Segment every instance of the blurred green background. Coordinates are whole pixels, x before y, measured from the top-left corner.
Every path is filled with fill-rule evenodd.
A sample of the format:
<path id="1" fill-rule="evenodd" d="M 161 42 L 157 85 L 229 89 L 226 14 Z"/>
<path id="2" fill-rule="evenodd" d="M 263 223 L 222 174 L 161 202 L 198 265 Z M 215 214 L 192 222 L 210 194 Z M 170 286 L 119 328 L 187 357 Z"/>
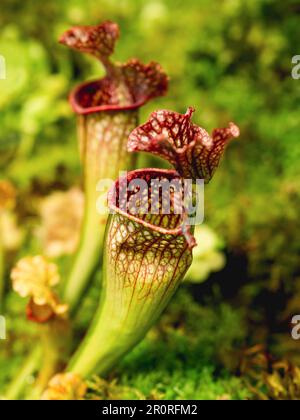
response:
<path id="1" fill-rule="evenodd" d="M 300 365 L 299 344 L 290 338 L 290 323 L 292 316 L 300 312 L 300 141 L 300 82 L 291 78 L 292 56 L 299 54 L 300 24 L 300 6 L 297 0 L 113 0 L 49 0 L 45 2 L 30 0 L 2 0 L 0 20 L 0 54 L 5 57 L 7 65 L 7 80 L 0 80 L 0 178 L 10 179 L 17 186 L 19 196 L 18 219 L 27 229 L 27 240 L 17 254 L 23 255 L 37 249 L 39 245 L 30 238 L 29 232 L 35 216 L 34 200 L 57 190 L 65 190 L 80 183 L 80 166 L 77 148 L 75 119 L 66 100 L 70 89 L 79 82 L 103 75 L 102 70 L 94 60 L 67 49 L 57 43 L 58 36 L 70 26 L 80 24 L 95 24 L 107 19 L 115 21 L 121 26 L 121 37 L 114 56 L 120 62 L 136 56 L 145 62 L 157 60 L 169 74 L 171 81 L 168 96 L 145 105 L 140 120 L 145 121 L 151 111 L 163 107 L 183 113 L 189 105 L 196 108 L 194 120 L 209 131 L 233 121 L 241 127 L 241 137 L 230 145 L 220 168 L 212 182 L 206 189 L 206 223 L 221 240 L 226 266 L 217 273 L 203 275 L 205 279 L 186 286 L 180 299 L 191 299 L 209 311 L 208 318 L 218 317 L 208 325 L 223 328 L 222 320 L 227 319 L 222 311 L 231 311 L 236 329 L 242 328 L 242 337 L 233 335 L 232 344 L 237 337 L 244 347 L 260 344 L 274 355 Z M 229 371 L 233 363 L 227 362 Z"/>

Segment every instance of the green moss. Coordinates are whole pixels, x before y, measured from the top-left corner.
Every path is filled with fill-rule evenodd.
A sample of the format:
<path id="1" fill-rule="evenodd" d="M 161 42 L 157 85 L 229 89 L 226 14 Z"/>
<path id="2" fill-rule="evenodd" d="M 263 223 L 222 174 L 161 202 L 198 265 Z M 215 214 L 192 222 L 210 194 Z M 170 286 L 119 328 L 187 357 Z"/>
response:
<path id="1" fill-rule="evenodd" d="M 173 369 L 172 372 L 163 368 L 157 368 L 154 363 L 152 372 L 142 373 L 138 373 L 131 377 L 121 376 L 119 383 L 132 389 L 131 396 L 132 398 L 140 396 L 135 390 L 138 390 L 142 397 L 149 399 L 184 400 L 194 399 L 199 400 L 212 400 L 221 399 L 242 400 L 250 397 L 249 391 L 244 387 L 239 379 L 225 373 L 216 378 L 214 366 L 206 366 L 200 367 L 199 365 L 192 368 L 185 368 L 184 365 Z"/>

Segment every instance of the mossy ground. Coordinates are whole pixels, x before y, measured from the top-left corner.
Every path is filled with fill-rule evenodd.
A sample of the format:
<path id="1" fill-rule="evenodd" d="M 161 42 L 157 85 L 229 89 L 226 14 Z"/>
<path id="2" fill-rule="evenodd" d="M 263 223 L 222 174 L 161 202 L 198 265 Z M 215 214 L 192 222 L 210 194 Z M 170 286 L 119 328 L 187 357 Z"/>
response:
<path id="1" fill-rule="evenodd" d="M 282 351 L 283 345 L 289 342 L 285 334 L 269 335 L 260 328 L 254 334 L 244 309 L 225 300 L 217 289 L 199 301 L 195 297 L 194 286 L 183 284 L 156 326 L 150 331 L 145 339 L 130 353 L 104 378 L 94 377 L 90 378 L 87 399 L 110 399 L 197 400 L 246 400 L 250 399 L 275 400 L 298 400 L 300 396 L 300 371 L 297 367 L 297 342 L 292 349 L 288 349 L 289 361 L 283 358 Z M 7 385 L 18 373 L 25 358 L 39 338 L 35 326 L 27 322 L 24 316 L 24 301 L 11 293 L 7 300 L 11 314 L 7 317 L 8 339 L 0 343 L 0 395 L 4 394 Z M 99 289 L 95 286 L 87 297 L 78 317 L 75 338 L 80 341 L 94 312 L 99 295 Z M 27 377 L 27 384 L 23 396 L 30 390 L 35 379 L 35 375 Z M 266 345 L 265 337 L 269 337 L 273 345 Z"/>
<path id="2" fill-rule="evenodd" d="M 233 347 L 243 340 L 242 320 L 240 313 L 226 304 L 222 305 L 215 309 L 208 306 L 203 306 L 194 301 L 187 286 L 183 286 L 165 313 L 157 326 L 153 328 L 143 342 L 126 357 L 105 380 L 98 378 L 92 378 L 90 382 L 90 390 L 88 398 L 97 399 L 197 399 L 201 400 L 232 399 L 245 399 L 251 396 L 242 380 L 222 366 L 221 360 L 230 359 Z M 2 346 L 0 362 L 1 377 L 0 382 L 2 392 L 7 383 L 18 371 L 23 354 L 27 353 L 35 333 L 34 328 L 29 335 L 27 327 L 23 339 L 10 337 L 10 345 Z M 16 335 L 20 334 L 26 322 L 18 313 L 24 304 L 13 297 L 15 311 L 7 327 L 13 326 Z M 34 378 L 28 378 L 29 385 Z"/>

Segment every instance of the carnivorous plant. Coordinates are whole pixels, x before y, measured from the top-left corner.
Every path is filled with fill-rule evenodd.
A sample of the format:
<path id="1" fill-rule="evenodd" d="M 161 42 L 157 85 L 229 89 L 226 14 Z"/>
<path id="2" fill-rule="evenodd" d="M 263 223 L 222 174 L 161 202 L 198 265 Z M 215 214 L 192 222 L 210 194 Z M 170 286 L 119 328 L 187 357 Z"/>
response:
<path id="1" fill-rule="evenodd" d="M 104 259 L 104 282 L 101 303 L 90 332 L 70 364 L 69 371 L 84 377 L 94 372 L 105 373 L 125 354 L 140 341 L 161 314 L 183 278 L 192 261 L 192 249 L 195 245 L 191 227 L 186 224 L 187 215 L 183 206 L 177 213 L 176 193 L 171 193 L 170 213 L 165 215 L 162 211 L 165 196 L 153 197 L 152 192 L 156 195 L 152 186 L 156 180 L 160 183 L 180 180 L 179 175 L 174 171 L 151 169 L 132 171 L 117 181 L 109 196 L 109 206 L 113 213 L 109 217 L 106 236 Z M 136 202 L 134 195 L 137 191 L 127 191 L 123 197 L 122 190 L 133 181 L 145 181 L 147 188 L 143 190 L 143 194 Z M 155 214 L 150 214 L 150 207 L 157 202 Z"/>
<path id="2" fill-rule="evenodd" d="M 226 145 L 230 139 L 239 135 L 239 129 L 234 123 L 230 123 L 229 128 L 215 129 L 211 137 L 203 128 L 192 123 L 191 118 L 194 110 L 190 107 L 185 115 L 170 111 L 159 111 L 152 114 L 148 122 L 134 130 L 129 137 L 128 150 L 146 151 L 157 154 L 165 158 L 173 164 L 177 171 L 170 170 L 147 169 L 130 172 L 118 180 L 109 194 L 108 203 L 112 213 L 109 217 L 106 235 L 104 265 L 104 286 L 99 309 L 89 333 L 70 363 L 68 370 L 83 377 L 96 372 L 102 374 L 114 366 L 117 361 L 141 340 L 159 317 L 180 284 L 192 261 L 192 250 L 196 244 L 193 234 L 193 226 L 189 225 L 189 218 L 183 188 L 176 189 L 176 185 L 189 177 L 195 182 L 200 177 L 209 183 L 222 156 Z M 164 185 L 171 187 L 164 190 Z"/>
<path id="3" fill-rule="evenodd" d="M 117 24 L 112 22 L 105 22 L 96 26 L 82 26 L 74 27 L 64 33 L 60 39 L 61 43 L 73 49 L 91 55 L 101 62 L 104 67 L 106 74 L 104 78 L 84 83 L 74 89 L 70 96 L 71 105 L 78 118 L 78 129 L 82 164 L 84 176 L 85 202 L 84 222 L 82 227 L 80 243 L 71 271 L 64 288 L 64 301 L 70 305 L 70 310 L 75 309 L 80 297 L 84 291 L 99 260 L 103 243 L 107 214 L 100 215 L 96 208 L 96 203 L 98 198 L 97 185 L 100 180 L 109 179 L 116 179 L 120 171 L 132 169 L 134 164 L 134 156 L 128 153 L 126 148 L 128 136 L 138 123 L 139 108 L 152 98 L 165 94 L 167 89 L 168 79 L 160 66 L 154 62 L 145 65 L 133 58 L 124 64 L 114 63 L 110 57 L 114 50 L 116 42 L 119 37 L 119 28 Z"/>

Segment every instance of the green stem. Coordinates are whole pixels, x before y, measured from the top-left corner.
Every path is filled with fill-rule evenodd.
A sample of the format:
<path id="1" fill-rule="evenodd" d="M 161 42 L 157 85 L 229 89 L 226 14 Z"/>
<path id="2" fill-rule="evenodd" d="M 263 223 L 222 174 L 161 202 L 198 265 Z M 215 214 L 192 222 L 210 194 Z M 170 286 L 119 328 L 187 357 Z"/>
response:
<path id="1" fill-rule="evenodd" d="M 178 287 L 185 273 L 191 262 L 191 251 L 187 249 L 185 238 L 175 237 L 171 240 L 172 250 L 169 249 L 169 243 L 164 234 L 159 234 L 150 230 L 141 231 L 141 226 L 132 224 L 128 227 L 126 217 L 117 215 L 113 215 L 109 218 L 103 271 L 104 275 L 104 280 L 101 304 L 89 333 L 68 366 L 67 370 L 85 377 L 97 373 L 101 375 L 110 370 L 120 359 L 124 355 L 140 342 L 159 317 Z M 152 248 L 147 241 L 151 241 L 151 234 L 153 243 Z M 166 264 L 168 260 L 168 271 Z M 151 270 L 147 271 L 150 266 Z"/>
<path id="2" fill-rule="evenodd" d="M 125 311 L 120 310 L 120 317 L 116 312 L 111 310 L 111 304 L 107 301 L 100 309 L 95 319 L 90 333 L 84 341 L 79 350 L 71 361 L 68 367 L 68 371 L 78 374 L 82 377 L 87 377 L 95 373 L 102 375 L 108 372 L 111 368 L 115 366 L 120 359 L 140 342 L 157 319 L 165 307 L 166 303 L 160 306 L 155 306 L 155 314 L 153 314 L 144 322 L 138 326 L 135 317 L 128 317 Z M 151 305 L 144 305 L 144 311 L 153 313 L 153 308 Z"/>
<path id="3" fill-rule="evenodd" d="M 137 111 L 106 111 L 98 113 L 93 113 L 79 117 L 79 134 L 81 154 L 84 175 L 85 197 L 85 212 L 79 248 L 74 260 L 73 266 L 64 286 L 63 299 L 70 307 L 71 312 L 75 311 L 82 295 L 88 286 L 95 268 L 100 265 L 107 215 L 103 214 L 98 214 L 96 206 L 98 197 L 97 188 L 99 181 L 108 179 L 114 181 L 119 175 L 119 171 L 130 170 L 134 164 L 134 155 L 127 153 L 127 140 L 130 133 L 136 126 L 138 121 Z"/>
<path id="4" fill-rule="evenodd" d="M 24 133 L 26 134 L 23 134 L 21 142 L 19 146 L 18 153 L 19 160 L 20 159 L 24 159 L 28 158 L 31 154 L 33 150 L 35 143 L 35 136 L 32 134 Z"/>
<path id="5" fill-rule="evenodd" d="M 71 314 L 75 312 L 80 301 L 80 298 L 84 292 L 95 270 L 95 266 L 100 263 L 101 257 L 101 252 L 106 220 L 100 218 L 96 211 L 95 204 L 95 200 L 92 199 L 86 195 L 87 201 L 87 206 L 85 213 L 79 248 L 76 254 L 72 268 L 67 280 L 63 294 L 63 301 L 69 304 Z"/>
<path id="6" fill-rule="evenodd" d="M 34 351 L 30 353 L 28 357 L 27 357 L 23 366 L 9 386 L 9 387 L 6 391 L 5 396 L 4 394 L 3 399 L 8 400 L 14 400 L 18 398 L 22 393 L 26 385 L 27 380 L 30 376 L 34 374 L 39 364 L 41 357 L 41 349 L 39 345 Z"/>
<path id="7" fill-rule="evenodd" d="M 55 373 L 61 370 L 61 367 L 65 364 L 65 360 L 69 352 L 70 324 L 65 320 L 55 319 L 48 324 L 40 326 L 40 333 L 42 348 L 42 365 L 40 368 L 38 376 L 34 386 L 30 393 L 27 395 L 27 399 L 35 400 L 40 398 L 48 383 Z"/>

